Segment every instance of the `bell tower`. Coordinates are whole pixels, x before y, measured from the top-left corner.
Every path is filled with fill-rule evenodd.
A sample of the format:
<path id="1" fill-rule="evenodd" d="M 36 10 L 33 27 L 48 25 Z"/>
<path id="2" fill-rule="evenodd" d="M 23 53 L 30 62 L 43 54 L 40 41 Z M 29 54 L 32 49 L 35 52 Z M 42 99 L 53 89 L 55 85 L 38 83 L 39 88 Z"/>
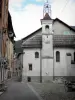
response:
<path id="1" fill-rule="evenodd" d="M 48 1 L 49 0 L 47 0 L 44 5 L 43 12 L 43 19 L 41 19 L 42 29 L 42 77 L 43 77 L 42 81 L 46 81 L 47 80 L 48 81 L 52 79 L 53 75 L 53 34 L 52 29 L 53 19 L 51 17 L 51 6 Z"/>

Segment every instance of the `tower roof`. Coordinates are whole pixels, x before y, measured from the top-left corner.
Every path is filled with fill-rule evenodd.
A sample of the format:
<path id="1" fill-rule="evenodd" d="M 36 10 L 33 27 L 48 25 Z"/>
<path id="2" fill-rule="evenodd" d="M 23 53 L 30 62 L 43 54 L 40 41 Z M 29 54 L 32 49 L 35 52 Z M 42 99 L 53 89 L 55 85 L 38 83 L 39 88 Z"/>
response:
<path id="1" fill-rule="evenodd" d="M 51 18 L 47 12 L 42 20 L 51 20 Z"/>

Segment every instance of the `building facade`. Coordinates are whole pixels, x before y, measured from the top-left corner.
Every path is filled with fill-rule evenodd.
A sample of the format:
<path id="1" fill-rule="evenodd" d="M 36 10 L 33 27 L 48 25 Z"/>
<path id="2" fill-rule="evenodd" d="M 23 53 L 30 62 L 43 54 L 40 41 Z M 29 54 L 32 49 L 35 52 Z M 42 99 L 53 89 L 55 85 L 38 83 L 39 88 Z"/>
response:
<path id="1" fill-rule="evenodd" d="M 8 38 L 6 43 L 7 47 L 7 55 L 6 55 L 8 59 L 9 64 L 8 67 L 8 77 L 10 77 L 11 78 L 13 73 L 14 59 L 14 45 L 15 41 L 14 40 L 15 34 L 13 29 L 12 20 L 10 13 L 8 11 Z"/>
<path id="2" fill-rule="evenodd" d="M 49 12 L 45 12 L 43 19 L 41 19 L 41 23 L 42 27 L 29 35 L 30 36 L 25 37 L 23 40 L 22 46 L 24 54 L 23 55 L 23 80 L 28 81 L 32 81 L 45 82 L 52 81 L 53 79 L 65 77 L 70 76 L 75 76 L 75 44 L 75 29 L 72 27 L 68 25 L 59 19 L 58 18 L 54 19 L 53 20 L 49 14 Z M 48 10 L 48 6 L 47 4 L 47 8 Z"/>
<path id="3" fill-rule="evenodd" d="M 13 43 L 15 43 L 11 41 L 14 41 L 14 36 L 15 36 L 13 30 L 12 24 L 10 20 L 10 16 L 11 17 L 8 10 L 8 6 L 9 0 L 0 0 L 0 84 L 4 83 L 4 82 L 7 78 L 8 71 L 8 67 L 11 62 L 10 63 L 11 59 L 13 59 Z M 12 31 L 13 35 L 13 36 L 10 36 L 10 31 Z M 9 55 L 12 55 L 12 56 L 9 61 Z M 5 65 L 6 61 L 8 63 L 7 66 Z M 10 50 L 12 52 L 9 52 L 9 51 L 10 47 L 12 50 Z"/>

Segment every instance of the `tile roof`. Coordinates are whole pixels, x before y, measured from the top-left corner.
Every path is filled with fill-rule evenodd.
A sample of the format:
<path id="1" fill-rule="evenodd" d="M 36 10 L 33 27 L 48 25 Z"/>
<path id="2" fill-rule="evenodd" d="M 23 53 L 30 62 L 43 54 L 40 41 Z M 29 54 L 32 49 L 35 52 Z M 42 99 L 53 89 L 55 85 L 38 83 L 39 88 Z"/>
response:
<path id="1" fill-rule="evenodd" d="M 74 29 L 75 29 L 75 26 L 70 26 Z"/>
<path id="2" fill-rule="evenodd" d="M 29 39 L 24 43 L 23 41 L 22 47 L 27 48 L 41 48 L 42 46 L 42 36 L 40 35 L 36 35 L 30 39 Z"/>
<path id="3" fill-rule="evenodd" d="M 53 46 L 56 47 L 68 47 L 75 48 L 75 35 L 54 35 L 53 38 Z"/>
<path id="4" fill-rule="evenodd" d="M 62 47 L 75 48 L 75 35 L 54 35 L 53 38 L 53 46 L 56 47 Z M 40 35 L 36 35 L 30 39 L 26 40 L 28 41 L 23 42 L 22 47 L 27 48 L 42 48 L 42 36 Z"/>
<path id="5" fill-rule="evenodd" d="M 9 11 L 8 12 L 8 31 L 12 31 L 12 32 L 14 35 L 15 38 L 17 36 L 15 35 L 12 23 L 12 19 Z"/>

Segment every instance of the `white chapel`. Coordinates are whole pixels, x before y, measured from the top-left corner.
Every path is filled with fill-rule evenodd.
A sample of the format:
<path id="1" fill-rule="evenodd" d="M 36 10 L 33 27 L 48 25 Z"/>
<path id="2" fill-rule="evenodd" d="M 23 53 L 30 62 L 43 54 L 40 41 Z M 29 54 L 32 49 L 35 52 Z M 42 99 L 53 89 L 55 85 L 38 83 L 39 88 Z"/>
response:
<path id="1" fill-rule="evenodd" d="M 41 28 L 38 29 L 29 35 L 27 37 L 23 38 L 23 41 L 22 46 L 24 54 L 23 55 L 23 80 L 30 82 L 30 81 L 43 82 L 54 80 L 55 78 L 59 78 L 69 76 L 75 76 L 75 29 L 71 26 L 68 25 L 64 22 L 57 18 L 53 19 L 51 17 L 51 7 L 47 1 L 44 6 L 44 16 L 42 20 L 41 18 Z"/>

